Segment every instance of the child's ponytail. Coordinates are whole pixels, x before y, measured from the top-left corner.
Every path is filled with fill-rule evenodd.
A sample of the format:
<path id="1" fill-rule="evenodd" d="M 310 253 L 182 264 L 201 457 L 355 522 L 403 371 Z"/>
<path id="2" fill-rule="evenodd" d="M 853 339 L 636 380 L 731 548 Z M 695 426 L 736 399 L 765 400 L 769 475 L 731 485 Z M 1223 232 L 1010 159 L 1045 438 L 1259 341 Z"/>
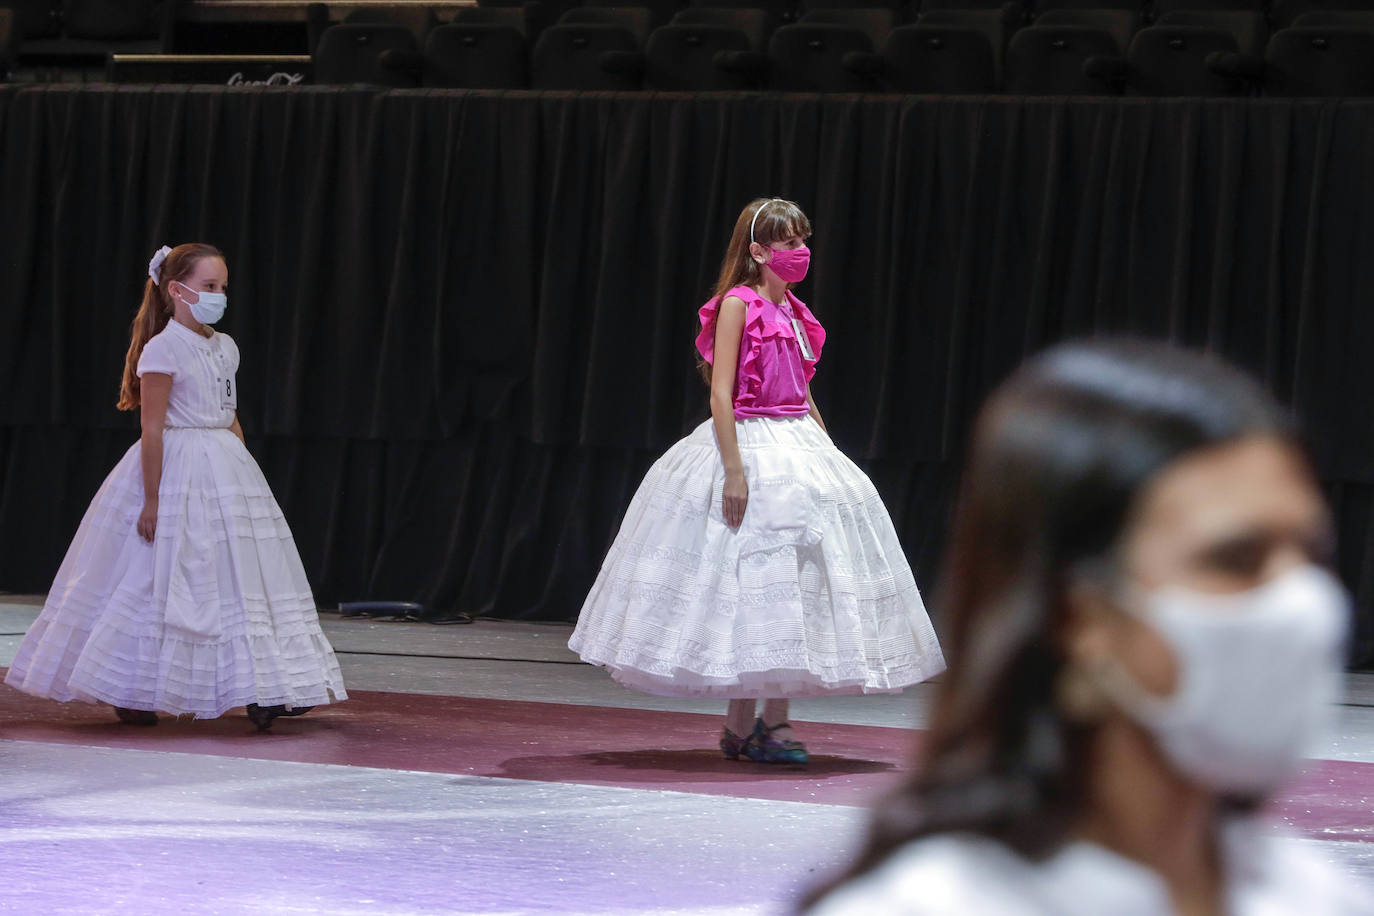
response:
<path id="1" fill-rule="evenodd" d="M 137 374 L 137 367 L 145 343 L 162 330 L 170 319 L 172 309 L 156 282 L 150 277 L 146 282 L 142 302 L 131 329 L 131 341 L 126 356 L 120 395 L 117 408 L 121 410 L 132 410 L 140 406 L 140 380 Z"/>
<path id="2" fill-rule="evenodd" d="M 201 243 L 188 243 L 169 250 L 163 248 L 149 264 L 149 277 L 145 283 L 142 301 L 131 328 L 131 341 L 127 352 L 117 409 L 132 410 L 140 406 L 140 381 L 136 370 L 144 347 L 149 340 L 164 329 L 172 317 L 175 308 L 167 285 L 174 280 L 182 280 L 191 274 L 199 261 L 207 257 L 224 257 L 214 246 Z"/>

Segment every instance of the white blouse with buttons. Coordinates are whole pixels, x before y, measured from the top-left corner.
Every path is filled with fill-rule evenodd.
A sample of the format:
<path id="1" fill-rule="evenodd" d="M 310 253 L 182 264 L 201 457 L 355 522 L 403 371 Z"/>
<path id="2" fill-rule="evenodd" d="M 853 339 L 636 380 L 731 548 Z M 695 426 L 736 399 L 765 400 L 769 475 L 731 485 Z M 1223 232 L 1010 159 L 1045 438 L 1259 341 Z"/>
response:
<path id="1" fill-rule="evenodd" d="M 233 424 L 237 405 L 236 373 L 241 357 L 233 339 L 220 331 L 207 338 L 172 319 L 165 329 L 146 343 L 136 371 L 140 379 L 149 372 L 166 374 L 173 377 L 165 424 L 167 428 L 228 428 Z"/>

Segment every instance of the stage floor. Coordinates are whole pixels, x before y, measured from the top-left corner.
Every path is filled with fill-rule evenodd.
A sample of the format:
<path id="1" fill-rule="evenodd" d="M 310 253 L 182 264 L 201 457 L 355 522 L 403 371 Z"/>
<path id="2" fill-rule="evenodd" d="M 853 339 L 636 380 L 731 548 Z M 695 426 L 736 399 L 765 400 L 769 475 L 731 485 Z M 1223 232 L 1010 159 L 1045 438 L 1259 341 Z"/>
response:
<path id="1" fill-rule="evenodd" d="M 906 773 L 932 689 L 923 685 L 898 696 L 828 698 L 796 701 L 792 716 L 814 759 L 805 769 L 723 761 L 715 749 L 722 703 L 649 697 L 622 689 L 565 649 L 570 627 L 485 621 L 462 627 L 342 619 L 324 614 L 325 627 L 338 652 L 352 699 L 256 733 L 240 712 L 215 721 L 169 720 L 150 730 L 120 726 L 107 708 L 44 701 L 0 688 L 0 913 L 362 914 L 669 914 L 783 913 L 808 885 L 845 861 L 864 828 L 865 808 Z M 1337 736 L 1275 805 L 1276 819 L 1340 868 L 1374 882 L 1374 675 L 1350 675 Z M 37 599 L 0 599 L 0 667 L 9 664 L 19 637 L 38 611 Z"/>

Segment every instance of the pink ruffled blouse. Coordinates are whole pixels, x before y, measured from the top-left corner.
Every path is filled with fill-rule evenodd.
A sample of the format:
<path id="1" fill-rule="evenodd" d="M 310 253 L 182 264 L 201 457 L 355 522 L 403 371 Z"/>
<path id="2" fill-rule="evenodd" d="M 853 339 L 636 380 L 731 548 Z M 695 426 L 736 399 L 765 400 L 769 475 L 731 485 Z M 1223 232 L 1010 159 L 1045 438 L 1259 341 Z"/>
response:
<path id="1" fill-rule="evenodd" d="M 726 295 L 740 298 L 746 305 L 746 318 L 741 338 L 734 398 L 734 414 L 737 419 L 764 417 L 795 417 L 809 414 L 810 408 L 806 399 L 807 385 L 813 376 L 826 336 L 824 329 L 805 305 L 789 291 L 781 304 L 771 302 L 750 287 L 740 286 L 730 290 Z M 705 362 L 713 363 L 715 330 L 720 298 L 713 298 L 699 309 L 701 330 L 695 342 Z M 810 357 L 805 354 L 794 329 L 793 316 L 800 325 L 809 346 Z"/>

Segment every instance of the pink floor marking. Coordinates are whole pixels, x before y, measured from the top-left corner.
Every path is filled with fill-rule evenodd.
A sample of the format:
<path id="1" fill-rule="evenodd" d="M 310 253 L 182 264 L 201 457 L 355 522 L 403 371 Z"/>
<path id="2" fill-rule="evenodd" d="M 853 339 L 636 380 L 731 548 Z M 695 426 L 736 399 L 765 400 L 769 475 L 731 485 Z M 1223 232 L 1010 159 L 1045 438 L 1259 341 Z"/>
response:
<path id="1" fill-rule="evenodd" d="M 153 729 L 118 725 L 109 708 L 41 700 L 0 685 L 0 738 L 17 740 L 297 762 L 346 765 L 853 806 L 870 805 L 907 775 L 921 732 L 899 728 L 797 722 L 796 728 L 813 757 L 807 767 L 774 766 L 723 760 L 715 747 L 721 725 L 721 716 L 565 704 L 359 691 L 345 704 L 320 708 L 304 717 L 278 720 L 268 734 L 259 734 L 239 712 L 216 720 L 166 719 Z M 1374 764 L 1313 760 L 1274 805 L 1275 813 L 1296 829 L 1319 839 L 1374 842 Z"/>

